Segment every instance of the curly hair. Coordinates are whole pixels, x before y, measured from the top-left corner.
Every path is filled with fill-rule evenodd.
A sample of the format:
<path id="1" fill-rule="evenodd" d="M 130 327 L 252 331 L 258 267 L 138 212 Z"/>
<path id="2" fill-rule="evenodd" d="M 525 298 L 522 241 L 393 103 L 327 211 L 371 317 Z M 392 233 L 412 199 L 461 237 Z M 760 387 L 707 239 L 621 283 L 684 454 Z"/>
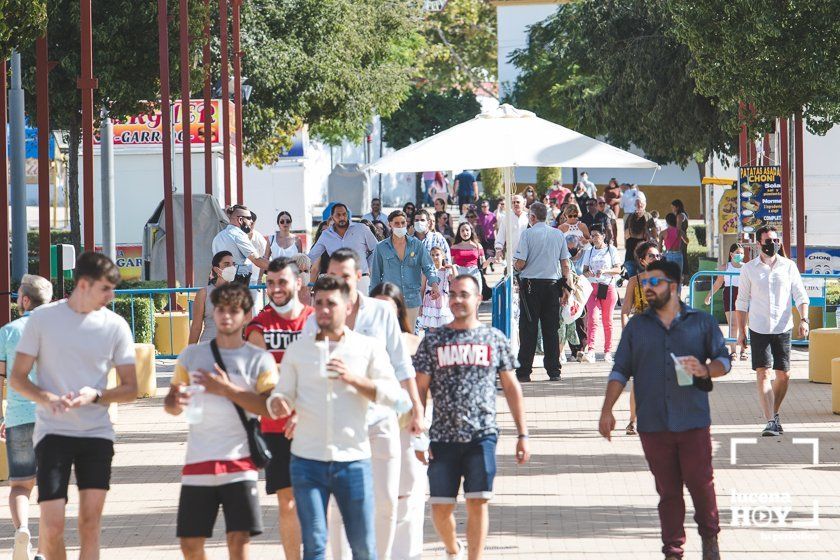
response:
<path id="1" fill-rule="evenodd" d="M 253 307 L 253 300 L 250 292 L 247 286 L 239 283 L 229 283 L 213 290 L 210 295 L 210 299 L 215 307 L 229 307 L 241 309 L 246 315 Z"/>

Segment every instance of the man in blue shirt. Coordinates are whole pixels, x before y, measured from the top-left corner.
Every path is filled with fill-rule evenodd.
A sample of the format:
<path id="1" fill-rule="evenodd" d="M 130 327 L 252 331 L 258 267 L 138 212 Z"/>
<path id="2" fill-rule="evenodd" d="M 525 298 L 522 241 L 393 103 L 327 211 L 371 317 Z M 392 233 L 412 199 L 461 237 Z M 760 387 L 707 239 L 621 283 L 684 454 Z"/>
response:
<path id="1" fill-rule="evenodd" d="M 623 331 L 607 386 L 599 427 L 600 434 L 609 440 L 616 421 L 611 411 L 628 380 L 633 377 L 636 398 L 639 436 L 660 497 L 659 512 L 663 545 L 662 550 L 667 560 L 681 560 L 685 542 L 683 484 L 689 489 L 695 508 L 695 517 L 702 540 L 704 560 L 719 560 L 717 536 L 720 530 L 713 478 L 708 392 L 712 390 L 712 378 L 725 375 L 731 368 L 728 350 L 716 320 L 710 315 L 682 304 L 679 299 L 680 271 L 678 264 L 662 260 L 649 264 L 640 281 L 649 305 L 646 311 L 633 317 Z"/>
<path id="2" fill-rule="evenodd" d="M 530 228 L 522 232 L 514 256 L 514 268 L 520 272 L 519 281 L 520 316 L 519 321 L 519 344 L 517 377 L 521 383 L 530 381 L 538 334 L 538 327 L 541 327 L 544 344 L 544 358 L 543 363 L 550 380 L 559 381 L 561 372 L 558 329 L 560 325 L 561 299 L 564 304 L 568 297 L 568 291 L 561 288 L 561 276 L 569 286 L 570 257 L 564 233 L 545 224 L 547 209 L 544 204 L 536 202 L 531 205 L 528 216 Z"/>
<path id="3" fill-rule="evenodd" d="M 378 241 L 369 228 L 364 224 L 352 222 L 352 216 L 348 207 L 344 203 L 336 202 L 331 209 L 332 225 L 322 233 L 319 239 L 314 243 L 308 255 L 312 263 L 310 270 L 310 281 L 314 283 L 322 271 L 326 269 L 330 256 L 337 250 L 341 248 L 347 248 L 351 249 L 361 256 L 362 278 L 359 283 L 359 290 L 367 296 L 370 286 L 370 272 L 368 268 L 368 258 L 374 251 Z"/>
<path id="4" fill-rule="evenodd" d="M 33 444 L 33 434 L 35 423 L 35 404 L 8 386 L 6 414 L 0 431 L 5 436 L 10 485 L 9 504 L 12 520 L 16 530 L 12 560 L 31 558 L 30 533 L 28 527 L 28 509 L 30 496 L 35 483 L 36 469 L 36 461 Z M 18 294 L 18 307 L 24 312 L 22 317 L 9 323 L 0 329 L 0 375 L 5 378 L 12 369 L 17 346 L 29 317 L 31 311 L 51 300 L 53 291 L 51 283 L 43 277 L 26 274 L 22 279 Z M 35 368 L 28 374 L 31 380 L 35 380 Z M 34 558 L 43 560 L 42 556 L 38 555 Z"/>
<path id="5" fill-rule="evenodd" d="M 458 199 L 458 208 L 462 209 L 464 204 L 472 204 L 478 200 L 478 187 L 475 176 L 468 170 L 464 170 L 460 174 L 456 176 L 454 185 Z"/>

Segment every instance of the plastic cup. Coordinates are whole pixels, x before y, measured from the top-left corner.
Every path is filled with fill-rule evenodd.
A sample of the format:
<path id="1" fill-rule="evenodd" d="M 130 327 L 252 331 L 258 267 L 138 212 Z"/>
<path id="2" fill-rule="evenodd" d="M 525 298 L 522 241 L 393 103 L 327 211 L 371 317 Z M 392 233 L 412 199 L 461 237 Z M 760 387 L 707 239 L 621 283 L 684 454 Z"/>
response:
<path id="1" fill-rule="evenodd" d="M 428 451 L 430 445 L 430 441 L 428 437 L 425 433 L 416 436 L 412 436 L 410 441 L 412 448 L 416 451 L 420 452 L 424 452 Z"/>
<path id="2" fill-rule="evenodd" d="M 681 363 L 680 358 L 671 353 L 672 358 L 674 363 L 674 367 L 677 379 L 678 386 L 688 386 L 693 385 L 693 377 L 686 369 Z"/>
<path id="3" fill-rule="evenodd" d="M 182 388 L 182 392 L 190 395 L 190 401 L 185 411 L 185 419 L 188 424 L 200 424 L 203 420 L 204 397 L 205 389 L 203 385 L 192 384 Z"/>

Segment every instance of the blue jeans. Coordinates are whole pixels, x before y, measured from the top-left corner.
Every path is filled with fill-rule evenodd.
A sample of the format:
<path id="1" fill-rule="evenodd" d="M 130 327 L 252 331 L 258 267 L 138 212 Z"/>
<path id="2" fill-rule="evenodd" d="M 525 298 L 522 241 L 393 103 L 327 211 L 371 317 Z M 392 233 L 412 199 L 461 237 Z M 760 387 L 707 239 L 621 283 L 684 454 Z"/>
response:
<path id="1" fill-rule="evenodd" d="M 352 560 L 376 560 L 377 556 L 373 516 L 374 506 L 373 487 L 370 460 L 346 462 L 328 462 L 305 459 L 293 455 L 291 461 L 291 481 L 299 519 L 304 550 L 303 560 L 323 560 L 326 556 L 327 528 L 327 507 L 330 494 L 334 497 L 344 520 L 345 530 L 352 552 Z"/>
<path id="2" fill-rule="evenodd" d="M 680 251 L 667 251 L 662 255 L 666 261 L 677 263 L 680 268 L 681 275 L 684 268 L 683 255 Z"/>
<path id="3" fill-rule="evenodd" d="M 495 453 L 498 435 L 491 434 L 470 442 L 431 442 L 430 447 L 432 458 L 428 468 L 430 495 L 430 504 L 442 503 L 455 504 L 462 479 L 465 499 L 490 499 L 493 495 L 493 485 L 496 472 Z"/>

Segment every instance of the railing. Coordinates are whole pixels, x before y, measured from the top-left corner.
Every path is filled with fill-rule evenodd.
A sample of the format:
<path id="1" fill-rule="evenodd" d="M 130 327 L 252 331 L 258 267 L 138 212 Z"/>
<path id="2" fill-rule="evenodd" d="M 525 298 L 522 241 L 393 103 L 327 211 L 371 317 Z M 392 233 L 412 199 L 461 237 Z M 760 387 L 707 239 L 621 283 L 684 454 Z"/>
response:
<path id="1" fill-rule="evenodd" d="M 507 336 L 511 337 L 511 328 L 512 286 L 509 276 L 504 276 L 500 280 L 492 289 L 492 298 L 491 302 L 492 310 L 491 318 L 492 326 L 500 330 Z"/>
<path id="2" fill-rule="evenodd" d="M 128 314 L 127 321 L 131 329 L 132 337 L 136 340 L 137 328 L 145 323 L 151 335 L 151 342 L 155 341 L 156 313 L 167 313 L 169 325 L 169 349 L 175 349 L 175 333 L 173 313 L 186 312 L 190 325 L 193 319 L 193 301 L 188 295 L 200 291 L 201 287 L 191 288 L 124 289 L 115 291 L 116 296 L 122 300 L 128 299 Z M 143 317 L 138 312 L 137 300 L 144 300 L 148 302 L 148 306 L 144 306 L 148 311 L 147 316 Z M 160 353 L 155 356 L 162 359 L 175 358 L 178 354 L 170 353 L 166 354 Z M 262 284 L 249 286 L 250 290 L 262 290 L 266 287 Z M 117 311 L 118 300 L 114 299 L 109 306 L 112 310 Z M 156 305 L 154 300 L 165 297 L 165 305 Z M 177 296 L 184 295 L 183 299 Z M 157 309 L 162 306 L 161 312 Z"/>
<path id="3" fill-rule="evenodd" d="M 809 273 L 801 275 L 806 287 L 810 284 L 812 288 L 809 294 L 809 308 L 821 310 L 819 324 L 812 324 L 811 328 L 825 328 L 833 323 L 828 319 L 829 311 L 834 314 L 838 306 L 837 304 L 829 305 L 827 296 L 828 290 L 827 286 L 829 282 L 835 283 L 840 282 L 840 274 L 813 274 Z M 691 278 L 689 284 L 689 305 L 695 308 L 709 311 L 714 316 L 718 297 L 723 290 L 719 290 L 713 298 L 708 309 L 704 301 L 699 300 L 701 293 L 704 298 L 710 292 L 715 280 L 720 277 L 738 277 L 741 272 L 711 270 L 697 271 Z M 730 321 L 726 342 L 731 343 L 737 341 L 737 333 L 733 333 Z M 807 339 L 792 338 L 792 345 L 808 345 Z M 729 297 L 732 298 L 727 307 L 734 311 L 735 307 L 735 301 L 730 290 Z M 813 286 L 818 283 L 819 297 L 814 295 Z M 815 299 L 818 305 L 810 305 Z M 794 331 L 793 336 L 797 336 Z"/>

